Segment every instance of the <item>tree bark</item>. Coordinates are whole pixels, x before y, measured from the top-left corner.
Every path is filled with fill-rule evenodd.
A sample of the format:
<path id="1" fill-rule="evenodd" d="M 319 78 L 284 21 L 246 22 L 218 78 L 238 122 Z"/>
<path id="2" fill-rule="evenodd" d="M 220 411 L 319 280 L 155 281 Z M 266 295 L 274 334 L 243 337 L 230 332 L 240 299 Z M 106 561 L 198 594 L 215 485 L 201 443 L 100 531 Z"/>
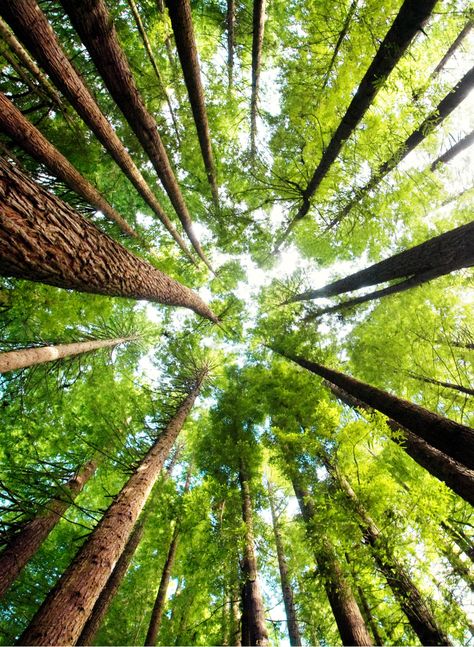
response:
<path id="1" fill-rule="evenodd" d="M 176 44 L 187 89 L 207 176 L 215 206 L 218 207 L 219 201 L 215 165 L 213 155 L 208 121 L 198 55 L 193 26 L 190 0 L 182 0 L 178 3 L 174 0 L 166 0 Z"/>
<path id="2" fill-rule="evenodd" d="M 52 28 L 35 0 L 10 0 L 0 6 L 0 13 L 9 24 L 17 36 L 21 40 L 51 78 L 55 85 L 69 101 L 127 177 L 154 213 L 160 220 L 189 259 L 194 263 L 194 259 L 180 235 L 176 230 L 136 166 L 111 125 L 100 110 L 92 95 L 66 56 Z"/>
<path id="3" fill-rule="evenodd" d="M 433 173 L 441 164 L 446 164 L 448 163 L 461 152 L 471 146 L 474 142 L 474 130 L 473 130 L 461 139 L 449 149 L 444 153 L 437 158 L 431 165 L 430 169 Z"/>
<path id="4" fill-rule="evenodd" d="M 338 629 L 343 645 L 372 645 L 372 641 L 350 586 L 343 573 L 332 544 L 326 536 L 322 535 L 319 539 L 318 546 L 315 550 L 315 558 Z M 310 542 L 314 544 L 311 528 L 317 523 L 317 515 L 313 500 L 302 481 L 301 475 L 293 471 L 291 478 L 292 483 L 306 527 L 307 532 Z"/>
<path id="5" fill-rule="evenodd" d="M 165 461 L 193 405 L 205 376 L 203 370 L 196 378 L 196 382 L 189 394 L 184 399 L 175 414 L 112 503 L 98 525 L 91 534 L 57 584 L 49 594 L 18 641 L 23 645 L 66 645 L 75 644 L 96 602 L 127 542 L 140 513 L 159 475 Z"/>
<path id="6" fill-rule="evenodd" d="M 235 0 L 227 0 L 227 54 L 228 52 L 227 60 L 228 82 L 228 88 L 230 91 L 233 87 L 234 55 L 235 39 Z"/>
<path id="7" fill-rule="evenodd" d="M 265 622 L 264 606 L 258 579 L 257 561 L 255 555 L 251 497 L 250 493 L 249 478 L 244 464 L 241 459 L 239 474 L 242 504 L 242 516 L 245 527 L 245 539 L 244 554 L 242 562 L 242 572 L 244 580 L 242 591 L 242 635 L 241 644 L 245 646 L 254 645 L 268 645 L 268 635 Z"/>
<path id="8" fill-rule="evenodd" d="M 316 290 L 310 290 L 288 299 L 285 303 L 289 303 L 323 297 L 330 297 L 387 281 L 408 277 L 410 281 L 417 285 L 426 280 L 466 267 L 474 266 L 474 221 L 437 236 L 345 277 Z M 401 283 L 389 288 L 397 288 Z"/>
<path id="9" fill-rule="evenodd" d="M 74 500 L 82 490 L 87 482 L 93 475 L 97 466 L 97 461 L 91 460 L 84 465 L 82 469 L 65 484 L 61 489 L 58 496 L 52 499 L 46 504 L 43 512 L 26 523 L 12 538 L 5 546 L 0 554 L 0 598 L 6 592 L 28 562 L 36 553 L 44 541 L 55 527 Z"/>
<path id="10" fill-rule="evenodd" d="M 82 631 L 75 645 L 87 646 L 93 645 L 96 635 L 102 624 L 103 620 L 116 593 L 127 571 L 143 535 L 143 523 L 138 522 L 135 527 L 107 582 L 102 590 Z"/>
<path id="11" fill-rule="evenodd" d="M 192 229 L 192 222 L 164 146 L 160 137 L 155 120 L 147 109 L 135 83 L 129 63 L 120 45 L 116 31 L 104 0 L 83 0 L 79 3 L 74 0 L 60 0 L 73 25 L 87 49 L 108 90 L 147 154 L 170 199 L 188 237 L 197 253 L 207 266 L 212 269 Z"/>
<path id="12" fill-rule="evenodd" d="M 293 597 L 293 593 L 285 553 L 281 531 L 275 505 L 275 497 L 272 485 L 269 480 L 267 483 L 268 495 L 270 507 L 278 561 L 283 599 L 285 607 L 290 644 L 293 646 L 301 646 L 301 638 L 297 621 Z"/>
<path id="13" fill-rule="evenodd" d="M 253 159 L 256 154 L 257 111 L 260 79 L 261 62 L 263 45 L 266 4 L 266 0 L 253 0 L 253 25 L 252 48 L 252 83 L 250 117 L 251 124 L 250 143 L 250 154 Z"/>
<path id="14" fill-rule="evenodd" d="M 0 159 L 0 275 L 33 280 L 68 289 L 75 289 L 80 291 L 154 301 L 163 304 L 187 307 L 217 323 L 217 318 L 198 295 L 133 254 L 81 216 L 70 207 L 32 181 L 17 169 Z"/>
<path id="15" fill-rule="evenodd" d="M 445 531 L 454 541 L 458 546 L 466 555 L 474 565 L 474 545 L 472 540 L 468 537 L 460 530 L 454 527 L 451 523 L 443 521 L 441 522 L 441 526 Z"/>
<path id="16" fill-rule="evenodd" d="M 306 359 L 276 350 L 281 355 L 293 361 L 302 367 L 318 375 L 341 388 L 350 395 L 362 401 L 390 418 L 445 454 L 470 470 L 474 469 L 474 432 L 471 428 L 429 411 L 420 406 L 392 395 L 378 388 L 362 382 L 342 373 Z"/>
<path id="17" fill-rule="evenodd" d="M 452 570 L 459 578 L 463 579 L 471 591 L 474 593 L 474 575 L 468 564 L 462 560 L 458 554 L 453 549 L 452 544 L 446 541 L 447 542 L 442 542 L 441 551 L 449 563 Z"/>

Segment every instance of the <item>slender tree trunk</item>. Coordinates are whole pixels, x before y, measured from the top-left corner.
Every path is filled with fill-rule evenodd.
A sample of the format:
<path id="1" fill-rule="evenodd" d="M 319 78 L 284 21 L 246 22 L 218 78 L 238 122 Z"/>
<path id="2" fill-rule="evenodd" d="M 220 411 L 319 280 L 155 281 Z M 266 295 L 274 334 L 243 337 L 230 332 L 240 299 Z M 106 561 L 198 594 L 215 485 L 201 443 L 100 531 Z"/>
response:
<path id="1" fill-rule="evenodd" d="M 357 596 L 360 602 L 361 610 L 363 616 L 366 623 L 370 628 L 371 633 L 374 639 L 374 644 L 378 647 L 382 647 L 385 643 L 381 636 L 376 622 L 364 591 L 360 585 L 357 585 Z M 351 569 L 353 580 L 357 580 L 357 575 L 354 568 L 353 560 L 351 560 L 349 554 L 345 553 L 346 560 Z"/>
<path id="2" fill-rule="evenodd" d="M 21 40 L 51 78 L 58 89 L 62 92 L 124 173 L 154 213 L 160 220 L 189 259 L 194 260 L 180 235 L 176 230 L 134 163 L 109 122 L 100 110 L 92 95 L 66 56 L 52 28 L 35 0 L 10 0 L 0 6 L 0 13 L 9 24 L 17 36 Z"/>
<path id="3" fill-rule="evenodd" d="M 122 232 L 129 236 L 137 238 L 139 236 L 129 225 L 102 196 L 93 185 L 80 174 L 74 167 L 23 115 L 4 95 L 0 92 L 0 129 L 37 161 L 45 166 L 57 177 L 79 195 L 119 226 Z"/>
<path id="4" fill-rule="evenodd" d="M 439 276 L 464 267 L 468 267 L 474 264 L 474 221 L 465 225 L 458 227 L 401 252 L 316 290 L 310 290 L 288 299 L 285 303 L 314 299 L 322 297 L 330 297 L 380 283 L 406 277 L 410 277 L 419 281 L 428 273 L 436 272 L 435 276 Z"/>
<path id="5" fill-rule="evenodd" d="M 344 143 L 353 133 L 374 100 L 378 92 L 389 75 L 411 43 L 417 33 L 429 17 L 437 0 L 405 0 L 395 20 L 386 35 L 365 75 L 362 80 L 346 112 L 328 145 L 325 149 L 320 162 L 303 194 L 303 202 L 296 215 L 279 241 L 277 248 L 284 242 L 297 222 L 307 214 L 310 208 L 310 200 L 316 191 L 340 152 Z"/>
<path id="6" fill-rule="evenodd" d="M 107 582 L 101 592 L 83 629 L 79 638 L 75 644 L 87 646 L 93 645 L 96 635 L 102 624 L 103 620 L 116 593 L 127 571 L 143 535 L 143 523 L 138 522 L 133 531 Z"/>
<path id="7" fill-rule="evenodd" d="M 290 579 L 280 527 L 275 504 L 275 497 L 272 484 L 268 481 L 267 485 L 269 501 L 278 560 L 282 591 L 286 614 L 290 645 L 301 646 L 301 638 L 297 621 L 295 608 L 293 598 L 293 592 Z"/>
<path id="8" fill-rule="evenodd" d="M 432 80 L 438 76 L 441 71 L 446 65 L 451 58 L 456 52 L 469 34 L 473 27 L 473 20 L 468 20 L 468 21 L 440 61 L 434 69 L 430 76 L 430 80 Z"/>
<path id="9" fill-rule="evenodd" d="M 195 386 L 184 399 L 175 414 L 117 496 L 97 526 L 35 615 L 19 640 L 22 645 L 74 645 L 91 613 L 94 605 L 109 577 L 127 542 L 140 513 L 159 475 L 165 461 L 191 409 L 198 394 L 205 375 L 204 371 L 197 376 Z"/>
<path id="10" fill-rule="evenodd" d="M 96 461 L 91 460 L 73 477 L 62 487 L 59 495 L 46 504 L 43 512 L 26 523 L 12 538 L 5 546 L 0 554 L 0 598 L 6 592 L 28 562 L 36 553 L 44 541 L 55 527 L 74 500 L 94 473 L 97 466 Z"/>
<path id="11" fill-rule="evenodd" d="M 239 595 L 238 572 L 231 588 L 231 604 L 230 625 L 231 629 L 230 634 L 230 644 L 236 647 L 241 647 L 241 620 L 239 604 Z"/>
<path id="12" fill-rule="evenodd" d="M 323 535 L 318 538 L 318 546 L 315 550 L 315 559 L 325 587 L 326 592 L 339 632 L 343 645 L 372 645 L 372 641 L 350 586 L 344 575 L 338 560 L 333 546 L 327 537 Z M 311 528 L 315 525 L 317 518 L 316 510 L 312 498 L 302 482 L 301 475 L 293 472 L 291 480 L 307 530 L 310 541 L 315 544 Z"/>
<path id="13" fill-rule="evenodd" d="M 441 551 L 449 563 L 452 570 L 459 578 L 463 579 L 471 591 L 474 593 L 474 575 L 471 568 L 470 569 L 468 563 L 464 562 L 454 550 L 452 546 L 449 542 L 443 542 L 440 548 Z"/>
<path id="14" fill-rule="evenodd" d="M 61 344 L 52 346 L 34 347 L 0 353 L 0 373 L 4 373 L 44 363 L 58 360 L 104 348 L 112 348 L 124 343 L 136 340 L 138 337 L 125 337 L 121 338 L 88 341 L 66 344 Z"/>
<path id="15" fill-rule="evenodd" d="M 261 62 L 263 45 L 266 4 L 266 0 L 253 0 L 253 25 L 252 48 L 252 86 L 250 116 L 251 125 L 250 140 L 250 154 L 253 159 L 256 154 L 257 117 Z"/>
<path id="16" fill-rule="evenodd" d="M 312 361 L 277 350 L 279 354 L 293 361 L 302 367 L 318 375 L 341 388 L 350 395 L 379 411 L 444 453 L 469 469 L 474 469 L 474 432 L 471 428 L 429 411 L 420 406 L 397 397 L 382 390 L 339 372 Z"/>
<path id="17" fill-rule="evenodd" d="M 174 0 L 166 0 L 178 52 L 192 110 L 208 181 L 211 189 L 214 204 L 217 208 L 219 201 L 215 165 L 212 150 L 208 120 L 203 89 L 198 55 L 193 26 L 190 0 L 182 0 L 178 3 Z"/>
<path id="18" fill-rule="evenodd" d="M 74 0 L 60 0 L 79 36 L 86 47 L 108 90 L 147 154 L 170 199 L 188 237 L 199 256 L 212 271 L 211 267 L 192 229 L 192 222 L 164 146 L 161 140 L 154 117 L 148 111 L 135 83 L 129 63 L 120 45 L 116 31 L 104 0 L 83 0 L 79 3 Z"/>
<path id="19" fill-rule="evenodd" d="M 328 460 L 324 458 L 324 463 L 330 473 L 346 496 L 354 510 L 361 520 L 361 530 L 372 551 L 373 556 L 378 568 L 382 572 L 401 608 L 408 619 L 413 630 L 420 640 L 422 645 L 451 645 L 448 637 L 438 625 L 426 602 L 417 587 L 404 567 L 396 558 L 389 544 L 363 506 L 345 476 L 340 473 Z"/>
<path id="20" fill-rule="evenodd" d="M 0 158 L 0 275 L 9 276 L 42 282 L 59 287 L 87 292 L 154 301 L 165 304 L 187 307 L 217 323 L 216 317 L 198 295 L 136 256 L 97 228 L 67 205 L 32 181 L 17 169 Z"/>
<path id="21" fill-rule="evenodd" d="M 474 544 L 472 540 L 468 537 L 460 530 L 456 528 L 451 524 L 446 521 L 441 522 L 441 526 L 445 531 L 454 541 L 458 546 L 466 555 L 474 565 Z"/>
<path id="22" fill-rule="evenodd" d="M 427 377 L 427 376 L 418 375 L 409 371 L 408 374 L 412 379 L 426 383 L 431 384 L 445 388 L 450 389 L 469 395 L 474 396 L 474 389 L 457 384 L 448 382 L 440 381 L 436 379 Z"/>
<path id="23" fill-rule="evenodd" d="M 430 169 L 433 173 L 441 164 L 446 164 L 456 157 L 459 153 L 468 148 L 474 143 L 474 130 L 473 130 L 465 136 L 444 153 L 437 158 L 431 165 Z"/>
<path id="24" fill-rule="evenodd" d="M 235 0 L 227 0 L 227 54 L 228 52 L 227 60 L 228 82 L 228 88 L 230 91 L 233 87 L 234 55 L 235 39 Z"/>
<path id="25" fill-rule="evenodd" d="M 245 526 L 245 541 L 244 554 L 242 562 L 242 570 L 244 581 L 242 591 L 242 645 L 268 645 L 268 635 L 266 627 L 264 606 L 258 579 L 257 562 L 255 554 L 252 512 L 249 478 L 244 464 L 241 459 L 239 474 L 242 504 L 242 515 Z"/>

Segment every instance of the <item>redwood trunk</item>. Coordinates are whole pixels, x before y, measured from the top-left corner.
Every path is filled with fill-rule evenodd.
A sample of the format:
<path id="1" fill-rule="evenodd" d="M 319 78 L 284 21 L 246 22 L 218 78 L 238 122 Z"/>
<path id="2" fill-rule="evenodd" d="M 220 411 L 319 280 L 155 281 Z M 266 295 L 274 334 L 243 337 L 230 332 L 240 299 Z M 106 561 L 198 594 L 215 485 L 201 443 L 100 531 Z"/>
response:
<path id="1" fill-rule="evenodd" d="M 250 493 L 249 479 L 242 461 L 241 462 L 239 476 L 242 504 L 242 515 L 245 526 L 245 539 L 244 554 L 242 562 L 242 572 L 244 580 L 242 591 L 242 637 L 241 644 L 247 646 L 252 645 L 268 645 L 268 635 L 265 622 L 265 614 L 263 601 L 258 580 L 257 561 L 255 555 L 251 498 Z"/>
<path id="2" fill-rule="evenodd" d="M 210 186 L 214 203 L 217 207 L 219 202 L 215 165 L 212 150 L 209 127 L 199 62 L 193 26 L 190 0 L 182 0 L 178 3 L 174 0 L 166 0 L 178 52 L 192 110 L 208 181 Z"/>
<path id="3" fill-rule="evenodd" d="M 160 220 L 186 255 L 194 262 L 193 258 L 180 235 L 176 230 L 134 163 L 109 122 L 100 110 L 92 95 L 66 56 L 52 28 L 35 0 L 10 0 L 0 6 L 0 12 L 17 36 L 21 40 L 51 78 L 56 86 L 70 102 L 81 117 L 131 182 L 145 201 Z"/>
<path id="4" fill-rule="evenodd" d="M 45 283 L 59 287 L 94 293 L 148 300 L 170 305 L 187 307 L 216 323 L 216 317 L 198 295 L 136 256 L 97 228 L 67 205 L 32 181 L 17 169 L 0 158 L 0 274 Z"/>
<path id="5" fill-rule="evenodd" d="M 88 461 L 81 470 L 62 487 L 59 497 L 53 499 L 46 504 L 44 512 L 27 522 L 13 537 L 6 545 L 0 554 L 0 598 L 6 592 L 28 562 L 36 553 L 44 541 L 55 527 L 71 504 L 94 473 L 97 465 L 95 461 Z"/>
<path id="6" fill-rule="evenodd" d="M 147 109 L 135 83 L 129 63 L 120 45 L 116 31 L 104 0 L 61 0 L 63 6 L 90 55 L 106 86 L 152 163 L 195 250 L 208 267 L 212 270 L 192 229 L 192 222 L 157 128 L 156 121 Z"/>
<path id="7" fill-rule="evenodd" d="M 272 486 L 268 481 L 268 497 L 269 501 L 278 560 L 282 591 L 286 614 L 290 645 L 295 646 L 301 646 L 301 638 L 297 621 L 293 597 L 293 592 L 290 580 L 281 531 L 277 514 L 276 512 L 274 494 Z"/>
<path id="8" fill-rule="evenodd" d="M 430 170 L 435 171 L 438 166 L 442 164 L 447 164 L 461 152 L 471 146 L 474 142 L 474 129 L 444 153 L 437 158 L 431 165 Z"/>
<path id="9" fill-rule="evenodd" d="M 253 0 L 253 25 L 252 48 L 252 80 L 251 103 L 250 113 L 251 121 L 251 130 L 250 137 L 251 141 L 250 150 L 252 158 L 255 157 L 256 151 L 257 113 L 260 78 L 261 61 L 262 55 L 264 32 L 265 18 L 266 0 Z"/>
<path id="10" fill-rule="evenodd" d="M 96 602 L 127 542 L 140 513 L 159 475 L 165 461 L 190 411 L 199 392 L 205 374 L 201 372 L 193 389 L 182 402 L 177 412 L 133 473 L 77 555 L 44 602 L 19 640 L 22 645 L 66 645 L 75 644 Z"/>
<path id="11" fill-rule="evenodd" d="M 287 354 L 277 351 L 283 356 L 293 361 L 302 367 L 320 376 L 344 390 L 350 395 L 379 411 L 444 453 L 469 469 L 474 469 L 474 432 L 471 428 L 429 411 L 420 406 L 397 397 L 382 390 L 315 362 L 309 361 L 304 358 Z"/>
<path id="12" fill-rule="evenodd" d="M 143 524 L 138 521 L 130 537 L 107 582 L 99 596 L 76 644 L 86 646 L 93 645 L 96 635 L 102 624 L 103 620 L 116 593 L 128 569 L 143 534 Z"/>

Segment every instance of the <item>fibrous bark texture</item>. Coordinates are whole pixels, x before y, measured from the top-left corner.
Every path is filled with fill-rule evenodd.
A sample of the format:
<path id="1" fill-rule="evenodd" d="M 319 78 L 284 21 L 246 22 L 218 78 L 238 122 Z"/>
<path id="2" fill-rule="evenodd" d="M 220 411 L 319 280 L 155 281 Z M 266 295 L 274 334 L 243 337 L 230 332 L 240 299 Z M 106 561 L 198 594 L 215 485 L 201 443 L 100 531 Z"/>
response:
<path id="1" fill-rule="evenodd" d="M 170 305 L 187 307 L 216 323 L 216 317 L 197 294 L 134 255 L 81 216 L 70 207 L 29 179 L 15 167 L 0 158 L 0 274 L 45 283 L 59 287 L 94 293 L 148 300 Z"/>

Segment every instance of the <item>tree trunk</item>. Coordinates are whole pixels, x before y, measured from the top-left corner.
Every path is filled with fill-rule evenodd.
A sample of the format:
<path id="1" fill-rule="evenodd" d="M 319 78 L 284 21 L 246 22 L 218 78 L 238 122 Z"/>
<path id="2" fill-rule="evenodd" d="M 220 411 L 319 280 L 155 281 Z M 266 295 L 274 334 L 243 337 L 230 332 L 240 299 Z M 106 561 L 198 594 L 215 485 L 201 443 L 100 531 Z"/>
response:
<path id="1" fill-rule="evenodd" d="M 449 149 L 444 153 L 437 158 L 431 165 L 430 169 L 433 173 L 439 165 L 448 163 L 454 158 L 461 152 L 471 146 L 474 142 L 474 130 L 473 130 L 461 139 Z"/>
<path id="2" fill-rule="evenodd" d="M 370 628 L 371 633 L 374 639 L 374 644 L 378 647 L 382 647 L 385 643 L 381 636 L 376 622 L 364 591 L 360 585 L 357 585 L 357 596 L 359 599 L 362 614 L 366 623 Z M 346 560 L 350 567 L 353 579 L 357 581 L 357 573 L 355 572 L 353 560 L 351 560 L 349 554 L 345 553 Z"/>
<path id="3" fill-rule="evenodd" d="M 96 461 L 91 460 L 73 477 L 62 487 L 59 495 L 47 503 L 43 512 L 26 523 L 12 538 L 5 546 L 0 554 L 0 598 L 6 592 L 28 562 L 36 553 L 44 541 L 55 527 L 74 500 L 84 487 L 87 482 L 93 475 L 97 466 Z"/>
<path id="4" fill-rule="evenodd" d="M 250 119 L 251 123 L 250 144 L 250 154 L 253 159 L 256 154 L 257 111 L 260 79 L 260 74 L 265 20 L 266 0 L 253 0 L 253 24 L 252 47 L 252 85 L 251 98 Z"/>
<path id="5" fill-rule="evenodd" d="M 413 379 L 426 383 L 431 384 L 445 388 L 450 389 L 469 395 L 474 396 L 474 389 L 457 384 L 448 382 L 440 381 L 436 379 L 427 377 L 410 372 L 407 374 Z"/>
<path id="6" fill-rule="evenodd" d="M 227 51 L 228 55 L 227 60 L 228 82 L 228 88 L 230 91 L 233 87 L 234 54 L 235 40 L 235 0 L 227 0 Z"/>
<path id="7" fill-rule="evenodd" d="M 194 387 L 184 399 L 173 417 L 133 473 L 63 575 L 47 597 L 20 638 L 21 645 L 74 645 L 91 613 L 94 605 L 109 577 L 127 542 L 139 515 L 159 475 L 165 461 L 190 411 L 199 392 L 205 374 L 203 370 L 197 377 Z"/>
<path id="8" fill-rule="evenodd" d="M 212 271 L 211 267 L 192 229 L 192 222 L 157 128 L 156 121 L 147 109 L 135 83 L 129 63 L 120 45 L 116 31 L 104 0 L 83 0 L 79 3 L 74 0 L 61 0 L 62 4 L 79 36 L 86 47 L 108 90 L 147 154 L 170 199 L 188 237 L 199 256 Z"/>
<path id="9" fill-rule="evenodd" d="M 217 323 L 216 317 L 198 295 L 133 254 L 81 216 L 70 207 L 29 179 L 16 168 L 0 160 L 0 275 L 9 276 L 42 282 L 59 287 L 87 292 L 154 301 L 163 304 L 187 307 Z"/>
<path id="10" fill-rule="evenodd" d="M 352 507 L 361 520 L 361 530 L 367 542 L 371 548 L 375 563 L 386 579 L 401 608 L 408 619 L 411 626 L 423 645 L 451 645 L 448 637 L 438 625 L 435 619 L 417 587 L 404 567 L 396 558 L 386 539 L 382 534 L 359 500 L 347 479 L 325 458 L 323 460 L 329 472 L 349 501 Z"/>
<path id="11" fill-rule="evenodd" d="M 249 478 L 242 460 L 241 459 L 239 474 L 242 504 L 242 515 L 245 526 L 245 539 L 244 554 L 242 562 L 242 572 L 244 580 L 242 591 L 242 645 L 268 645 L 268 635 L 265 622 L 265 614 L 263 601 L 258 580 L 257 561 L 255 556 L 253 526 L 251 497 L 250 493 Z"/>
<path id="12" fill-rule="evenodd" d="M 96 635 L 102 624 L 103 620 L 116 593 L 128 569 L 143 534 L 143 523 L 138 522 L 133 531 L 107 582 L 101 592 L 83 629 L 79 638 L 75 644 L 87 646 L 93 645 Z"/>
<path id="13" fill-rule="evenodd" d="M 447 63 L 459 48 L 469 34 L 473 27 L 473 20 L 468 20 L 468 21 L 440 61 L 434 69 L 430 76 L 430 80 L 432 80 L 438 76 L 441 70 L 445 67 Z"/>
<path id="14" fill-rule="evenodd" d="M 319 538 L 317 550 L 315 547 L 315 559 L 325 587 L 326 592 L 339 632 L 343 645 L 372 645 L 372 641 L 350 586 L 344 575 L 332 545 L 328 538 L 323 535 Z M 308 537 L 314 545 L 314 540 L 311 535 L 312 529 L 318 520 L 313 500 L 302 482 L 301 475 L 293 472 L 291 479 L 292 483 L 306 527 Z"/>
<path id="15" fill-rule="evenodd" d="M 314 362 L 276 350 L 281 355 L 293 361 L 302 367 L 318 375 L 341 388 L 350 395 L 362 401 L 390 418 L 444 453 L 469 469 L 474 469 L 474 432 L 471 428 L 429 411 L 420 406 L 397 397 L 382 390 L 339 372 Z"/>
<path id="16" fill-rule="evenodd" d="M 293 598 L 293 594 L 285 553 L 281 531 L 275 505 L 275 497 L 272 484 L 268 481 L 267 485 L 269 501 L 278 560 L 282 591 L 286 614 L 290 645 L 301 646 L 301 638 L 298 626 Z"/>
<path id="17" fill-rule="evenodd" d="M 109 122 L 100 110 L 92 95 L 66 56 L 52 28 L 35 0 L 10 0 L 0 6 L 0 12 L 17 36 L 21 40 L 51 78 L 58 89 L 62 92 L 124 173 L 154 213 L 160 220 L 189 259 L 194 262 L 193 257 L 139 171 Z"/>
<path id="18" fill-rule="evenodd" d="M 449 523 L 445 521 L 441 522 L 441 526 L 454 541 L 458 546 L 466 555 L 474 565 L 474 545 L 472 540 L 468 537 L 460 530 Z"/>
<path id="19" fill-rule="evenodd" d="M 217 208 L 219 201 L 215 165 L 212 150 L 208 121 L 198 55 L 193 26 L 190 0 L 182 0 L 178 3 L 174 0 L 166 0 L 178 52 L 192 110 L 208 181 L 210 186 L 214 204 Z"/>
<path id="20" fill-rule="evenodd" d="M 474 593 L 474 575 L 468 564 L 460 558 L 460 557 L 453 549 L 452 545 L 448 542 L 442 542 L 441 551 L 449 563 L 452 570 L 459 578 L 463 579 L 471 591 Z"/>
<path id="21" fill-rule="evenodd" d="M 474 262 L 474 222 L 470 222 L 401 252 L 316 290 L 310 290 L 288 299 L 285 303 L 314 299 L 322 297 L 330 297 L 380 283 L 406 277 L 417 280 L 418 285 L 427 273 L 436 272 L 433 277 L 449 273 L 460 268 L 472 266 Z"/>

